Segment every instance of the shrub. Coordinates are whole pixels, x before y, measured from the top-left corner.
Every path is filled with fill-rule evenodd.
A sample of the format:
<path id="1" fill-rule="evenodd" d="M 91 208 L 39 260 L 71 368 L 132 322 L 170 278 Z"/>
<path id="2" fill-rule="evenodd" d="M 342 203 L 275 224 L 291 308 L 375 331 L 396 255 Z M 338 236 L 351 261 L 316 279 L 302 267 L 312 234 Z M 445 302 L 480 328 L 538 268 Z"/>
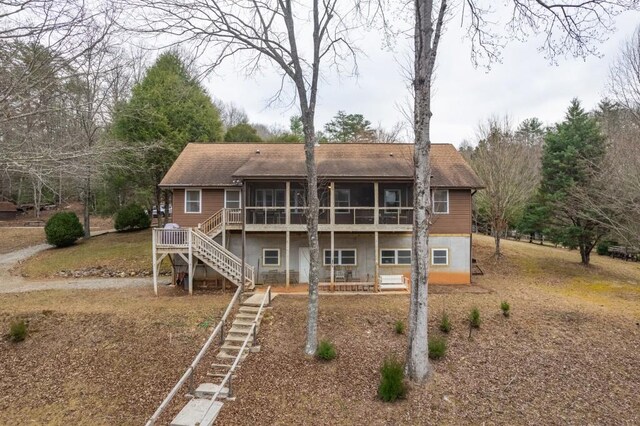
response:
<path id="1" fill-rule="evenodd" d="M 10 326 L 9 339 L 15 342 L 19 342 L 25 340 L 28 333 L 27 325 L 24 320 L 20 320 L 12 323 Z"/>
<path id="2" fill-rule="evenodd" d="M 333 360 L 337 354 L 336 349 L 334 344 L 327 340 L 321 340 L 317 348 L 316 353 L 316 357 L 321 360 L 328 361 Z"/>
<path id="3" fill-rule="evenodd" d="M 619 244 L 618 243 L 614 241 L 608 240 L 604 240 L 606 241 L 602 241 L 597 245 L 596 250 L 598 255 L 608 255 L 609 253 L 608 251 L 611 246 L 615 246 Z"/>
<path id="4" fill-rule="evenodd" d="M 471 311 L 469 317 L 469 319 L 470 327 L 475 328 L 479 328 L 480 326 L 482 321 L 481 321 L 479 309 L 475 306 Z"/>
<path id="5" fill-rule="evenodd" d="M 429 354 L 428 355 L 430 359 L 440 359 L 445 355 L 447 346 L 444 338 L 438 336 L 434 336 L 429 338 L 428 343 L 428 350 Z"/>
<path id="6" fill-rule="evenodd" d="M 405 326 L 403 322 L 401 320 L 397 320 L 394 325 L 395 332 L 398 334 L 404 334 L 405 330 Z"/>
<path id="7" fill-rule="evenodd" d="M 451 323 L 448 316 L 446 312 L 443 312 L 439 328 L 443 333 L 449 333 L 451 329 Z"/>
<path id="8" fill-rule="evenodd" d="M 506 301 L 502 301 L 500 307 L 504 316 L 507 317 L 509 317 L 510 313 L 510 306 L 508 302 Z"/>
<path id="9" fill-rule="evenodd" d="M 378 391 L 379 398 L 386 402 L 393 402 L 404 397 L 406 393 L 406 387 L 404 379 L 404 365 L 395 357 L 386 357 L 380 370 L 381 375 L 381 379 Z"/>
<path id="10" fill-rule="evenodd" d="M 151 223 L 151 218 L 143 208 L 136 204 L 131 204 L 122 208 L 115 214 L 114 227 L 118 232 L 144 229 L 150 228 Z"/>
<path id="11" fill-rule="evenodd" d="M 48 243 L 60 247 L 64 247 L 72 245 L 76 240 L 84 235 L 83 227 L 79 220 L 77 215 L 73 212 L 60 212 L 53 215 L 48 221 L 45 227 L 45 232 Z"/>

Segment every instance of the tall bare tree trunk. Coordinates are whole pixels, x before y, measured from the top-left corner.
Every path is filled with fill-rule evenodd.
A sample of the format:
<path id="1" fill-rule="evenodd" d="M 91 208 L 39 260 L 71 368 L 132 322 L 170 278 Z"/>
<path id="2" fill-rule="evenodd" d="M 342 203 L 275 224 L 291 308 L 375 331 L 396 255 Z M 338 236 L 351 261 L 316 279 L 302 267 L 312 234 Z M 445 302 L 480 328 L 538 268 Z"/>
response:
<path id="1" fill-rule="evenodd" d="M 86 239 L 90 238 L 91 234 L 90 227 L 90 211 L 91 189 L 91 183 L 90 172 L 85 179 L 84 197 L 83 204 L 83 211 L 84 233 L 84 238 Z"/>
<path id="2" fill-rule="evenodd" d="M 414 153 L 414 215 L 412 249 L 412 282 L 409 317 L 408 348 L 406 362 L 406 370 L 410 379 L 420 384 L 428 378 L 430 370 L 428 359 L 428 262 L 429 257 L 428 246 L 429 222 L 431 211 L 430 178 L 430 121 L 432 113 L 430 107 L 432 75 L 447 1 L 443 0 L 436 20 L 435 31 L 432 19 L 433 0 L 415 0 L 415 63 L 414 88 L 415 94 L 414 117 L 415 146 Z"/>

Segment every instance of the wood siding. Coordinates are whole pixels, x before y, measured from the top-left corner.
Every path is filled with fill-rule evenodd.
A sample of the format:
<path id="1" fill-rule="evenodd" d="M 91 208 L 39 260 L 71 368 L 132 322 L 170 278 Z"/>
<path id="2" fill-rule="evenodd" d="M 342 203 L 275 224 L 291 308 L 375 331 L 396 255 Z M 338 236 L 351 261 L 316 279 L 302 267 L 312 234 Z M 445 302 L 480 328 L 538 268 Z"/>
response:
<path id="1" fill-rule="evenodd" d="M 178 224 L 182 227 L 195 227 L 200 223 L 204 222 L 208 218 L 224 206 L 224 189 L 202 189 L 202 200 L 201 213 L 185 213 L 185 189 L 173 189 L 173 222 Z"/>
<path id="2" fill-rule="evenodd" d="M 472 213 L 471 198 L 471 190 L 449 190 L 449 214 L 434 214 L 432 217 L 432 226 L 430 230 L 430 234 L 471 234 L 471 217 Z"/>

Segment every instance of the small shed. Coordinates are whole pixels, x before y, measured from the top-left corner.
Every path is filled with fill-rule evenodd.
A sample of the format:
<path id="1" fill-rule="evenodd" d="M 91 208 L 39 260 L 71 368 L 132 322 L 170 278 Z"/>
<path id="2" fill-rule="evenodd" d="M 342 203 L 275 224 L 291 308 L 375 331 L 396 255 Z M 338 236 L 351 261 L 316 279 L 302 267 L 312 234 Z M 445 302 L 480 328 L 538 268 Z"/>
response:
<path id="1" fill-rule="evenodd" d="M 12 220 L 16 218 L 17 214 L 17 209 L 15 204 L 9 201 L 0 201 L 0 220 Z"/>

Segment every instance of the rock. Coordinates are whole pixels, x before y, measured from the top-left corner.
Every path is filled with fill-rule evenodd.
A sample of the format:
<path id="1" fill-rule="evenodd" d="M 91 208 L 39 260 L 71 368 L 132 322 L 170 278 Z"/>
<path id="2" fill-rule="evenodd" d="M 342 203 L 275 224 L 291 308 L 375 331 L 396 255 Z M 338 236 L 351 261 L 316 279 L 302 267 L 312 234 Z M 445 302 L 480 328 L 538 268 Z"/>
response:
<path id="1" fill-rule="evenodd" d="M 120 272 L 119 276 L 122 278 L 124 278 L 126 275 L 126 273 L 124 272 Z"/>

